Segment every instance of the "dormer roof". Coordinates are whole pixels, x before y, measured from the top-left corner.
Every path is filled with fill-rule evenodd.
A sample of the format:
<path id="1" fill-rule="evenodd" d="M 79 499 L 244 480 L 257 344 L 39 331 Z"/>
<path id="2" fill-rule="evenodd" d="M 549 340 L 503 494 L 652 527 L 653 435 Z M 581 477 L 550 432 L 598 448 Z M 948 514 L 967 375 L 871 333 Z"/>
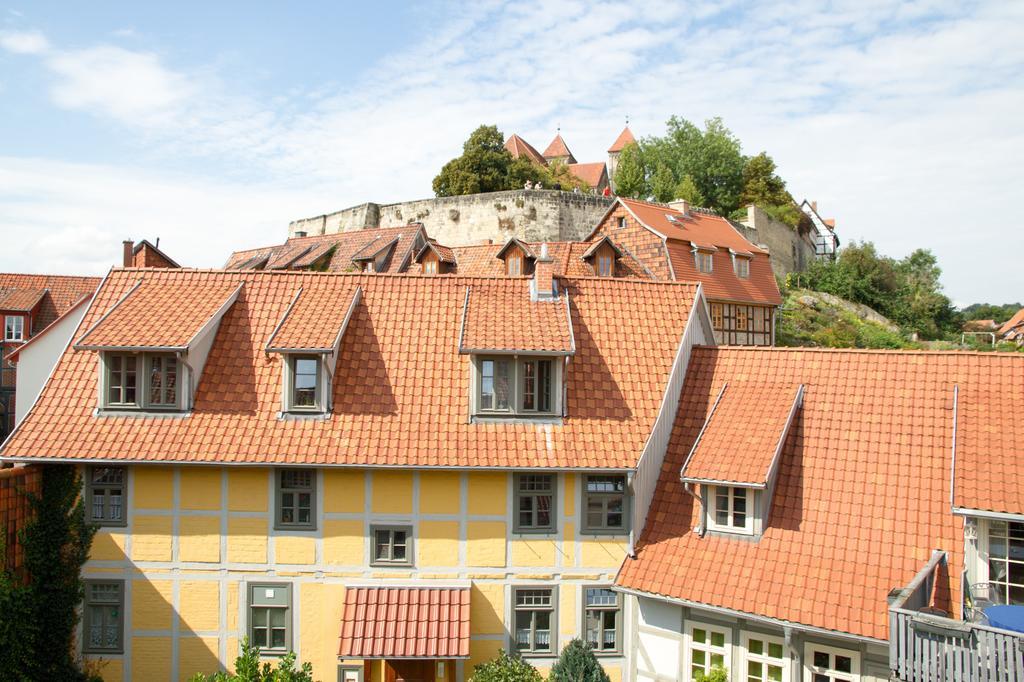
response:
<path id="1" fill-rule="evenodd" d="M 340 287 L 338 291 L 306 290 L 299 288 L 266 345 L 266 352 L 326 354 L 334 352 L 338 349 L 350 319 L 362 296 L 362 289 L 353 281 L 348 291 Z"/>
<path id="2" fill-rule="evenodd" d="M 447 264 L 456 264 L 456 258 L 453 248 L 439 244 L 433 240 L 429 240 L 420 250 L 415 257 L 415 262 L 422 262 L 424 256 L 429 252 L 433 252 L 437 257 L 440 262 Z"/>
<path id="3" fill-rule="evenodd" d="M 226 311 L 233 305 L 244 286 L 242 280 L 213 281 L 197 276 L 184 279 L 174 287 L 161 286 L 159 282 L 142 275 L 133 285 L 78 337 L 74 345 L 75 350 L 114 350 L 186 352 L 194 339 L 210 324 L 216 324 Z"/>
<path id="4" fill-rule="evenodd" d="M 595 241 L 579 256 L 584 260 L 588 260 L 594 257 L 599 249 L 606 244 L 613 250 L 617 258 L 621 258 L 624 254 L 619 247 L 606 235 Z"/>
<path id="5" fill-rule="evenodd" d="M 515 246 L 522 250 L 526 258 L 535 260 L 536 256 L 531 248 L 527 243 L 520 240 L 518 238 L 512 237 L 506 241 L 504 245 L 495 253 L 495 258 L 503 259 L 508 250 L 513 246 Z"/>
<path id="6" fill-rule="evenodd" d="M 571 164 L 575 164 L 576 160 L 567 146 L 564 140 L 560 134 L 556 134 L 555 138 L 551 142 L 543 153 L 543 157 L 548 160 L 565 158 L 567 163 Z"/>
<path id="7" fill-rule="evenodd" d="M 608 150 L 608 153 L 617 153 L 622 151 L 628 144 L 636 142 L 635 138 L 627 125 L 616 139 Z"/>
<path id="8" fill-rule="evenodd" d="M 390 239 L 383 237 L 377 237 L 372 240 L 352 256 L 351 261 L 358 262 L 374 261 L 380 259 L 386 258 L 386 254 L 398 243 L 399 238 L 396 236 Z"/>
<path id="9" fill-rule="evenodd" d="M 63 275 L 47 275 L 0 273 L 0 297 L 7 297 L 18 291 L 45 292 L 38 307 L 35 311 L 32 331 L 39 332 L 81 300 L 82 296 L 93 295 L 103 280 L 99 277 L 87 277 Z M 35 292 L 28 297 L 35 298 Z"/>
<path id="10" fill-rule="evenodd" d="M 512 290 L 521 289 L 521 295 L 508 296 L 508 285 L 475 284 L 467 287 L 459 346 L 459 352 L 465 354 L 532 354 L 573 355 L 576 351 L 567 290 L 557 297 L 545 299 L 531 297 L 530 282 L 518 280 Z"/>
<path id="11" fill-rule="evenodd" d="M 0 311 L 22 312 L 29 313 L 38 306 L 47 292 L 46 289 L 9 289 L 5 291 L 0 290 Z"/>

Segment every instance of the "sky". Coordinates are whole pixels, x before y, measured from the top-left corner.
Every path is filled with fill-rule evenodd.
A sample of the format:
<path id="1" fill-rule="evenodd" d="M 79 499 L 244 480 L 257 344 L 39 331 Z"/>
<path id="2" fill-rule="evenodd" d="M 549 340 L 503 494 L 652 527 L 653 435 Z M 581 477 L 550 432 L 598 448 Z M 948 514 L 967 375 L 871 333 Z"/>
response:
<path id="1" fill-rule="evenodd" d="M 720 115 L 750 155 L 767 150 L 795 198 L 816 200 L 823 217 L 835 217 L 841 241 L 872 240 L 883 253 L 899 258 L 922 246 L 937 255 L 947 293 L 959 304 L 1024 300 L 1024 186 L 1024 1 L 830 2 L 641 1 L 420 3 L 388 2 L 53 3 L 0 0 L 0 271 L 101 274 L 120 261 L 122 239 L 160 239 L 161 248 L 185 266 L 219 267 L 233 250 L 283 242 L 289 221 L 369 201 L 381 203 L 430 197 L 432 178 L 478 124 L 494 124 L 543 148 L 559 129 L 579 161 L 601 161 L 626 121 L 637 136 L 660 135 L 672 114 L 696 122 Z"/>

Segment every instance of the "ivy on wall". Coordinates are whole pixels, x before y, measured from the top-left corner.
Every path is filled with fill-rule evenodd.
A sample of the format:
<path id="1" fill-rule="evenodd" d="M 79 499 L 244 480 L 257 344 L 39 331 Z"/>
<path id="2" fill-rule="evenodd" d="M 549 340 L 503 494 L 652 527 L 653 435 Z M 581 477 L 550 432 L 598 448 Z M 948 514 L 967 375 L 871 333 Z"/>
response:
<path id="1" fill-rule="evenodd" d="M 86 521 L 80 476 L 71 465 L 47 465 L 43 468 L 41 488 L 38 494 L 27 492 L 31 516 L 17 537 L 24 554 L 24 568 L 29 580 L 19 580 L 6 566 L 0 572 L 0 675 L 6 680 L 89 680 L 76 659 L 74 641 L 84 589 L 80 571 L 87 559 L 96 528 Z"/>

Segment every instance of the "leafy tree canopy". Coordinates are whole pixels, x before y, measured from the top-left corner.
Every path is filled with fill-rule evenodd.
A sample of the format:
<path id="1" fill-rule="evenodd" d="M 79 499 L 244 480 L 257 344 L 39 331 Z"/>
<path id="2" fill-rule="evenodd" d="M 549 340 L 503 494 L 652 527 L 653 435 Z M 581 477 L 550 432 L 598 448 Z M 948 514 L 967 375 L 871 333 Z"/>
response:
<path id="1" fill-rule="evenodd" d="M 610 682 L 610 678 L 601 666 L 590 645 L 579 638 L 575 638 L 564 647 L 557 661 L 552 668 L 549 677 L 549 682 Z"/>
<path id="2" fill-rule="evenodd" d="M 631 143 L 626 145 L 620 154 L 613 179 L 617 195 L 642 199 L 648 195 L 646 172 L 643 156 L 640 146 L 636 143 Z"/>
<path id="3" fill-rule="evenodd" d="M 527 661 L 518 656 L 510 654 L 504 650 L 500 650 L 497 658 L 475 666 L 469 682 L 543 682 L 543 678 L 537 670 Z"/>
<path id="4" fill-rule="evenodd" d="M 1014 314 L 1024 306 L 1024 304 L 1018 302 L 1016 303 L 999 304 L 979 303 L 969 305 L 963 308 L 961 312 L 965 320 L 981 320 L 992 319 L 999 323 L 1005 322 L 1011 318 Z"/>

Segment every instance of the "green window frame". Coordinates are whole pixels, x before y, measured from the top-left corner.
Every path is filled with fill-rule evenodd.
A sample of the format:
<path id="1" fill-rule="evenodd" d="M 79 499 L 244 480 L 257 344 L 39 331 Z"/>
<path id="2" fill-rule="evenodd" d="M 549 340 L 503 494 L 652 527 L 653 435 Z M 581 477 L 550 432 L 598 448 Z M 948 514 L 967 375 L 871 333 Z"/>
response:
<path id="1" fill-rule="evenodd" d="M 584 533 L 599 534 L 616 534 L 620 535 L 628 533 L 629 521 L 629 499 L 628 482 L 625 475 L 596 474 L 584 476 L 583 481 L 582 529 Z"/>
<path id="2" fill-rule="evenodd" d="M 289 382 L 287 396 L 287 409 L 292 412 L 313 413 L 325 411 L 323 396 L 322 358 L 318 355 L 293 355 L 288 358 Z"/>
<path id="3" fill-rule="evenodd" d="M 251 643 L 258 648 L 262 655 L 284 655 L 292 648 L 292 586 L 288 583 L 249 583 L 248 588 L 247 610 L 248 614 L 248 635 Z"/>
<path id="4" fill-rule="evenodd" d="M 315 469 L 307 468 L 281 468 L 276 470 L 276 501 L 275 528 L 286 530 L 315 530 L 317 526 L 317 473 Z"/>
<path id="5" fill-rule="evenodd" d="M 514 515 L 514 533 L 540 533 L 547 534 L 554 533 L 556 529 L 557 505 L 557 475 L 551 474 L 520 473 L 514 475 Z"/>
<path id="6" fill-rule="evenodd" d="M 376 566 L 401 566 L 406 567 L 413 566 L 413 527 L 408 525 L 383 525 L 373 524 L 370 532 L 372 558 L 371 565 Z"/>
<path id="7" fill-rule="evenodd" d="M 584 586 L 582 589 L 584 621 L 584 631 L 586 640 L 598 655 L 618 654 L 622 652 L 623 623 L 622 612 L 622 598 L 620 594 L 611 590 L 610 586 Z"/>
<path id="8" fill-rule="evenodd" d="M 125 580 L 96 580 L 88 579 L 84 581 L 83 618 L 83 653 L 114 654 L 123 654 L 124 632 Z"/>
<path id="9" fill-rule="evenodd" d="M 127 522 L 128 501 L 127 497 L 128 471 L 126 467 L 91 466 L 87 469 L 86 500 L 89 521 L 101 526 L 125 526 Z"/>
<path id="10" fill-rule="evenodd" d="M 554 655 L 557 650 L 557 631 L 558 627 L 557 610 L 557 587 L 523 586 L 513 588 L 513 620 L 512 637 L 514 650 L 523 655 Z"/>

